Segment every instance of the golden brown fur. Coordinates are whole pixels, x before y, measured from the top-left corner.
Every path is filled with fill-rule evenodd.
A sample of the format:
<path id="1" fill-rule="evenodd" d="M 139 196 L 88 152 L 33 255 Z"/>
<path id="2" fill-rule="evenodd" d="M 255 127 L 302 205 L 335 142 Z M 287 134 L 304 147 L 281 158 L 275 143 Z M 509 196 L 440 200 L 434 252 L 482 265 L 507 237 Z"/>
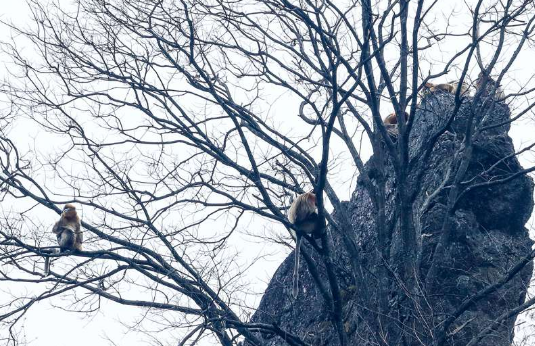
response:
<path id="1" fill-rule="evenodd" d="M 309 192 L 300 195 L 294 200 L 288 212 L 288 219 L 297 229 L 295 234 L 296 238 L 296 246 L 294 255 L 295 261 L 293 277 L 293 281 L 292 294 L 294 298 L 297 297 L 298 291 L 298 274 L 300 250 L 302 239 L 302 233 L 311 234 L 318 231 L 319 225 L 316 203 L 316 196 L 313 192 Z"/>
<path id="2" fill-rule="evenodd" d="M 423 88 L 424 93 L 432 93 L 440 90 L 441 91 L 449 92 L 450 93 L 454 93 L 455 91 L 455 86 L 450 83 L 435 84 L 433 83 L 427 82 L 426 84 L 425 82 L 424 90 Z"/>
<path id="3" fill-rule="evenodd" d="M 438 91 L 442 91 L 455 94 L 460 82 L 456 81 L 451 81 L 453 82 L 437 84 L 426 82 L 422 90 L 422 96 Z M 467 95 L 469 92 L 469 86 L 463 82 L 461 85 L 460 95 L 463 96 Z"/>
<path id="4" fill-rule="evenodd" d="M 383 122 L 389 135 L 393 137 L 397 137 L 399 132 L 398 129 L 398 121 L 396 113 L 392 113 L 382 120 L 384 121 Z M 409 113 L 405 112 L 405 120 L 408 121 L 409 117 Z"/>
<path id="5" fill-rule="evenodd" d="M 77 214 L 75 206 L 71 204 L 66 204 L 64 208 L 59 221 L 55 223 L 51 231 L 56 235 L 61 251 L 70 250 L 82 250 L 83 234 L 81 231 L 81 225 L 79 216 Z"/>
<path id="6" fill-rule="evenodd" d="M 383 121 L 384 124 L 387 125 L 397 125 L 398 121 L 397 122 L 397 117 L 395 113 L 392 113 L 386 117 Z"/>
<path id="7" fill-rule="evenodd" d="M 450 82 L 450 84 L 453 88 L 453 92 L 451 93 L 455 93 L 460 83 L 460 95 L 463 96 L 468 96 L 469 94 L 469 85 L 463 82 L 463 83 L 458 82 L 454 81 L 455 82 Z"/>
<path id="8" fill-rule="evenodd" d="M 316 209 L 316 197 L 314 193 L 310 192 L 299 195 L 296 199 L 295 199 L 290 208 L 288 212 L 288 217 L 289 221 L 297 227 L 301 231 L 306 233 L 310 233 L 314 232 L 315 228 L 315 222 L 309 222 L 312 221 L 316 221 L 311 218 L 315 213 L 317 216 Z"/>
<path id="9" fill-rule="evenodd" d="M 386 125 L 397 125 L 398 123 L 398 121 L 396 113 L 390 113 L 383 121 L 383 123 Z M 409 117 L 409 114 L 406 112 L 404 112 L 405 116 L 405 121 L 408 121 Z"/>
<path id="10" fill-rule="evenodd" d="M 60 219 L 53 225 L 52 231 L 56 236 L 61 253 L 68 250 L 74 250 L 81 251 L 82 249 L 83 235 L 81 231 L 81 224 L 80 219 L 77 214 L 75 206 L 71 204 L 66 204 L 63 209 Z M 50 257 L 46 257 L 45 260 L 44 273 L 46 277 L 50 272 Z"/>

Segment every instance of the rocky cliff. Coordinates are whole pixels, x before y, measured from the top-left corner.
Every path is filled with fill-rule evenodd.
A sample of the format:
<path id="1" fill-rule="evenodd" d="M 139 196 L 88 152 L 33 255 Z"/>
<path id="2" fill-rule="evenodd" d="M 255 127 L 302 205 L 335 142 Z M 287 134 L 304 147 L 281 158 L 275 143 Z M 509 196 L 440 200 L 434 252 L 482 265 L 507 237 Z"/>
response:
<path id="1" fill-rule="evenodd" d="M 502 277 L 515 263 L 528 254 L 533 243 L 524 226 L 531 214 L 533 206 L 533 184 L 529 177 L 521 175 L 505 183 L 471 190 L 462 198 L 453 216 L 453 230 L 452 241 L 438 269 L 438 285 L 434 285 L 425 292 L 426 311 L 422 312 L 423 320 L 429 319 L 429 325 L 415 326 L 415 332 L 422 336 L 422 340 L 432 340 L 433 329 L 466 298 Z M 344 327 L 349 336 L 349 345 L 380 345 L 375 319 L 378 301 L 377 293 L 381 272 L 381 264 L 377 242 L 373 205 L 366 189 L 360 180 L 350 201 L 343 204 L 344 210 L 335 210 L 334 214 L 347 213 L 352 223 L 342 236 L 351 236 L 357 245 L 365 285 L 358 287 L 352 278 L 348 256 L 340 239 L 341 234 L 332 233 L 336 270 L 341 286 Z M 300 337 L 311 345 L 338 345 L 338 339 L 329 318 L 323 298 L 314 283 L 304 262 L 300 269 L 300 292 L 297 300 L 291 297 L 293 258 L 292 253 L 278 268 L 267 289 L 252 321 L 273 324 Z M 419 256 L 421 260 L 420 275 L 425 278 L 442 228 L 446 210 L 447 187 L 431 200 L 427 199 L 446 178 L 462 142 L 468 117 L 473 111 L 482 111 L 470 98 L 461 108 L 446 132 L 441 135 L 427 161 L 417 163 L 425 172 L 414 205 L 414 220 L 421 245 Z M 510 109 L 503 103 L 492 103 L 487 111 L 474 115 L 482 128 L 487 128 L 474 138 L 473 154 L 464 180 L 467 187 L 508 177 L 522 169 L 515 156 L 509 132 Z M 523 301 L 526 293 L 526 284 L 531 278 L 532 267 L 528 265 L 520 274 L 496 292 L 484 298 L 461 315 L 451 327 L 446 345 L 466 345 L 469 340 L 499 315 Z M 453 94 L 438 92 L 425 97 L 417 111 L 410 139 L 410 157 L 418 159 L 431 134 L 446 123 L 455 106 Z M 387 216 L 392 232 L 392 249 L 400 245 L 400 238 L 396 223 L 394 199 L 396 182 L 393 173 L 387 176 Z M 508 346 L 512 343 L 514 318 L 501 325 L 490 335 L 481 341 L 479 345 Z M 287 345 L 283 339 L 273 334 L 261 334 L 260 338 L 268 345 Z M 394 312 L 398 303 L 394 293 L 388 297 L 389 308 Z M 320 276 L 326 281 L 322 266 L 318 264 Z M 403 322 L 392 318 L 393 325 Z M 313 254 L 314 259 L 320 263 L 318 256 Z M 315 252 L 308 246 L 309 253 Z M 370 169 L 370 161 L 365 168 Z"/>

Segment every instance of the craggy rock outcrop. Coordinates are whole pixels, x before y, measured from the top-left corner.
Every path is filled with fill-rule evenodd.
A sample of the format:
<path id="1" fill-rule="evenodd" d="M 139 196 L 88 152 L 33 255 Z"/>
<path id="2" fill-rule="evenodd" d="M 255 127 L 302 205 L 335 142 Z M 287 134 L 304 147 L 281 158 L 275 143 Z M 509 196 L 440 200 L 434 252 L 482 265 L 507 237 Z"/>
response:
<path id="1" fill-rule="evenodd" d="M 438 270 L 439 285 L 434 285 L 427 293 L 435 323 L 440 322 L 440 316 L 452 312 L 464 299 L 499 279 L 513 265 L 528 253 L 532 244 L 524 225 L 530 216 L 533 206 L 533 183 L 527 176 L 521 175 L 505 183 L 472 190 L 464 195 L 453 217 L 453 239 Z M 346 212 L 352 222 L 346 233 L 357 243 L 362 274 L 367 285 L 358 287 L 352 279 L 348 256 L 341 242 L 339 234 L 333 234 L 336 272 L 340 280 L 343 303 L 344 328 L 349 336 L 349 345 L 377 345 L 377 335 L 370 331 L 377 305 L 377 293 L 380 263 L 374 219 L 374 209 L 367 191 L 360 180 L 350 202 L 343 203 L 343 211 L 337 210 L 334 214 Z M 300 269 L 300 293 L 296 300 L 291 297 L 293 258 L 292 253 L 277 270 L 268 287 L 252 321 L 274 324 L 282 329 L 299 336 L 312 345 L 339 345 L 323 299 L 312 279 L 304 260 Z M 449 128 L 438 140 L 427 162 L 417 162 L 425 171 L 414 206 L 414 222 L 421 231 L 421 275 L 425 277 L 436 245 L 439 239 L 444 219 L 447 189 L 440 193 L 429 203 L 424 202 L 441 184 L 462 142 L 469 114 L 482 105 L 476 105 L 469 99 L 461 108 Z M 512 141 L 508 136 L 510 112 L 505 103 L 493 103 L 485 114 L 474 113 L 486 129 L 475 137 L 472 159 L 464 179 L 470 185 L 504 178 L 522 169 L 515 156 Z M 531 276 L 532 268 L 529 264 L 522 272 L 498 291 L 482 300 L 459 317 L 450 330 L 454 332 L 445 345 L 464 345 L 492 320 L 507 310 L 518 305 L 525 298 L 527 283 Z M 432 133 L 445 124 L 454 107 L 454 95 L 438 92 L 425 97 L 417 112 L 410 140 L 411 158 L 418 158 Z M 392 246 L 394 250 L 401 242 L 394 215 L 395 181 L 392 173 L 387 178 L 387 214 L 389 225 L 393 231 Z M 492 334 L 481 341 L 479 345 L 508 346 L 512 343 L 514 318 L 495 329 Z M 260 337 L 268 345 L 288 345 L 279 336 L 263 333 Z M 393 295 L 388 298 L 390 309 L 399 303 Z M 319 275 L 327 282 L 323 269 L 319 264 Z M 308 244 L 308 253 L 314 253 Z M 367 165 L 368 170 L 373 157 Z"/>

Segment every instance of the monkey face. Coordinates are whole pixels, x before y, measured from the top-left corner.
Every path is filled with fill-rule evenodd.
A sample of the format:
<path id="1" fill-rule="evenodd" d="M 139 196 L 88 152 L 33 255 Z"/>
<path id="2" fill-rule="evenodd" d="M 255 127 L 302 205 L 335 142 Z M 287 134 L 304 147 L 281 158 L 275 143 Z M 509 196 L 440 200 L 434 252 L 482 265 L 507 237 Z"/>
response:
<path id="1" fill-rule="evenodd" d="M 66 204 L 63 209 L 62 214 L 62 216 L 64 216 L 67 218 L 73 218 L 77 215 L 75 206 L 71 204 Z"/>

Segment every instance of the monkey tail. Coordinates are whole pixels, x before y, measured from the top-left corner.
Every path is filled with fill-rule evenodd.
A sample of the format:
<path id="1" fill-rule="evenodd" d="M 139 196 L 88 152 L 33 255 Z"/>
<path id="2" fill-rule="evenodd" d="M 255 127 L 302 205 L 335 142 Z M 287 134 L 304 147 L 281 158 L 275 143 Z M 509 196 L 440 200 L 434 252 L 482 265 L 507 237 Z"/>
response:
<path id="1" fill-rule="evenodd" d="M 44 275 L 45 277 L 49 275 L 50 273 L 50 258 L 48 257 L 45 258 L 44 271 Z"/>
<path id="2" fill-rule="evenodd" d="M 302 238 L 303 237 L 296 232 L 296 246 L 294 254 L 295 260 L 293 278 L 292 295 L 294 299 L 297 298 L 298 293 L 299 289 L 299 274 L 298 272 L 299 268 L 300 250 Z"/>

